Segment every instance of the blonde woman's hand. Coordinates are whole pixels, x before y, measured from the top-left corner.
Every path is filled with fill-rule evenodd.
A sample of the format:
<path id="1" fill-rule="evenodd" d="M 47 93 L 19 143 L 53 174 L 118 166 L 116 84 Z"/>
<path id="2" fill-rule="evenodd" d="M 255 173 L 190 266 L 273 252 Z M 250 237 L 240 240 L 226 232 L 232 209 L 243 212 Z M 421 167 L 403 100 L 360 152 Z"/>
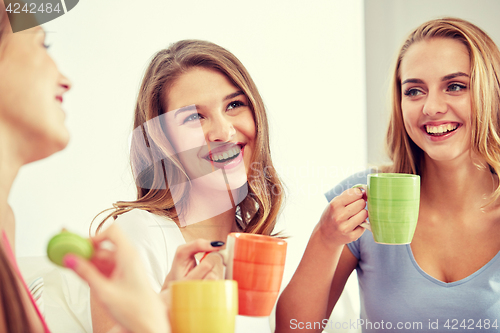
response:
<path id="1" fill-rule="evenodd" d="M 152 289 L 136 251 L 116 225 L 111 225 L 108 229 L 91 239 L 94 245 L 95 252 L 90 262 L 74 255 L 67 255 L 64 259 L 65 265 L 77 273 L 81 278 L 87 282 L 109 313 L 126 331 L 137 332 L 170 332 L 166 305 L 159 296 Z M 121 331 L 116 326 L 113 331 Z"/>
<path id="2" fill-rule="evenodd" d="M 341 195 L 334 198 L 327 206 L 324 211 L 316 228 L 322 236 L 327 246 L 337 246 L 346 244 L 356 240 L 363 234 L 364 228 L 359 225 L 366 221 L 369 212 L 365 209 L 366 201 L 365 189 L 355 188 L 345 190 Z"/>

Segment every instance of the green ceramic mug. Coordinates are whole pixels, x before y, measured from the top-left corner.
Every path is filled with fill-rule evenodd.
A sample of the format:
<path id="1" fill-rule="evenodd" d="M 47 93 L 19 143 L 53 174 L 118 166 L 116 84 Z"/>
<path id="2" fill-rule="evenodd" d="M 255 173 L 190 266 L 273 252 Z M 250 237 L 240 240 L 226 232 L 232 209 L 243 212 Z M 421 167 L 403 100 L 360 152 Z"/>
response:
<path id="1" fill-rule="evenodd" d="M 369 221 L 370 223 L 364 223 L 360 225 L 372 231 L 375 242 L 383 244 L 407 244 L 411 243 L 416 227 L 418 219 L 420 192 L 420 178 L 418 175 L 397 173 L 375 173 L 368 175 L 367 182 L 367 194 Z M 359 187 L 363 185 L 356 185 L 353 187 Z"/>

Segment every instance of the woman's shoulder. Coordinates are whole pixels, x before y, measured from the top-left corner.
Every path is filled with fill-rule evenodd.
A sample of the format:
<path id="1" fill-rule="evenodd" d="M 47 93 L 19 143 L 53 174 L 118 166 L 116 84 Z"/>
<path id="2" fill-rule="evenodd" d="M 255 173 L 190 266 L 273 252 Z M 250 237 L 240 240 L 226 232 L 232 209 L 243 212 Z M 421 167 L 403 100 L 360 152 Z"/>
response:
<path id="1" fill-rule="evenodd" d="M 135 225 L 140 224 L 163 223 L 166 224 L 176 224 L 173 220 L 165 216 L 161 216 L 157 214 L 147 211 L 147 210 L 135 208 L 128 211 L 117 216 L 115 222 L 120 224 L 133 222 Z"/>
<path id="2" fill-rule="evenodd" d="M 114 222 L 116 224 L 130 237 L 139 238 L 157 238 L 162 234 L 158 231 L 166 228 L 170 229 L 173 228 L 178 229 L 176 223 L 172 220 L 166 217 L 158 215 L 142 209 L 133 209 L 119 215 Z"/>
<path id="3" fill-rule="evenodd" d="M 346 178 L 339 183 L 324 194 L 329 202 L 334 198 L 339 195 L 346 190 L 357 184 L 366 184 L 368 174 L 372 173 L 377 172 L 378 168 L 371 168 L 364 170 L 354 174 Z"/>
<path id="4" fill-rule="evenodd" d="M 159 292 L 165 278 L 172 264 L 176 249 L 180 245 L 185 243 L 182 234 L 174 221 L 166 217 L 141 209 L 133 209 L 118 216 L 114 223 L 118 225 L 135 247 L 144 265 L 154 287 L 155 291 Z"/>

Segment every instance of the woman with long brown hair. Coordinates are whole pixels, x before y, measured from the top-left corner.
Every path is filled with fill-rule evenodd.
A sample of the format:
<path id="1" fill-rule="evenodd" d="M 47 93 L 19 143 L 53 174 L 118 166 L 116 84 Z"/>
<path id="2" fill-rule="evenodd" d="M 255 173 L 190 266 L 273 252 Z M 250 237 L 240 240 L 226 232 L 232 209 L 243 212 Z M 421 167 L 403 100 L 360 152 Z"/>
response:
<path id="1" fill-rule="evenodd" d="M 351 272 L 357 269 L 361 299 L 361 321 L 353 317 L 355 329 L 381 332 L 399 330 L 447 331 L 454 329 L 498 330 L 500 313 L 498 282 L 500 278 L 500 206 L 498 200 L 500 193 L 499 175 L 500 167 L 500 54 L 497 46 L 485 32 L 469 22 L 455 18 L 442 18 L 424 23 L 411 33 L 399 51 L 392 79 L 392 111 L 387 137 L 389 155 L 394 164 L 381 169 L 385 172 L 418 174 L 421 178 L 419 217 L 412 244 L 391 246 L 374 243 L 372 234 L 359 227 L 367 217 L 364 194 L 358 189 L 346 189 L 357 183 L 366 183 L 366 172 L 347 179 L 326 195 L 330 201 L 312 236 L 300 265 L 278 302 L 277 317 L 277 332 L 293 331 L 295 322 L 321 323 L 305 331 L 319 332 L 336 303 Z"/>
<path id="2" fill-rule="evenodd" d="M 271 161 L 267 119 L 263 102 L 251 77 L 237 58 L 224 48 L 209 42 L 194 40 L 184 40 L 173 44 L 153 57 L 145 73 L 138 95 L 134 118 L 134 129 L 131 142 L 131 162 L 138 193 L 135 202 L 117 202 L 111 215 L 136 244 L 145 263 L 155 290 L 160 291 L 168 274 L 182 278 L 182 272 L 170 272 L 173 254 L 179 245 L 196 239 L 225 240 L 230 232 L 243 232 L 272 235 L 283 198 L 282 186 Z M 100 316 L 99 303 L 92 301 L 93 324 L 96 332 L 109 328 L 111 323 Z M 197 276 L 197 278 L 221 278 L 212 272 L 207 276 Z"/>
<path id="3" fill-rule="evenodd" d="M 69 134 L 64 122 L 65 114 L 62 108 L 63 96 L 71 87 L 70 81 L 61 74 L 52 58 L 48 54 L 45 42 L 45 33 L 30 14 L 8 16 L 4 4 L 0 1 L 0 223 L 0 332 L 18 333 L 39 332 L 50 332 L 48 327 L 21 275 L 14 252 L 15 230 L 14 214 L 8 202 L 11 187 L 21 167 L 26 164 L 43 159 L 65 148 L 69 140 Z M 166 302 L 152 290 L 135 251 L 116 226 L 112 226 L 92 240 L 96 251 L 92 263 L 72 255 L 64 257 L 64 264 L 85 279 L 120 325 L 117 329 L 138 332 L 170 332 L 168 321 Z M 198 251 L 208 251 L 213 249 L 209 242 L 187 244 L 179 252 L 188 259 Z M 29 20 L 36 27 L 14 33 L 12 27 L 19 20 Z M 176 265 L 185 266 L 179 256 Z M 110 250 L 109 241 L 115 245 L 114 250 Z M 108 244 L 107 249 L 99 245 L 104 242 Z"/>
<path id="4" fill-rule="evenodd" d="M 61 106 L 64 93 L 70 89 L 70 83 L 59 71 L 55 63 L 48 54 L 44 43 L 45 33 L 42 28 L 38 27 L 14 33 L 9 23 L 14 24 L 17 17 L 11 16 L 9 20 L 3 3 L 0 3 L 0 151 L 0 217 L 2 264 L 3 275 L 6 279 L 0 283 L 2 289 L 3 307 L 0 312 L 3 316 L 5 329 L 9 331 L 18 325 L 19 331 L 48 332 L 48 328 L 43 319 L 17 267 L 14 252 L 15 228 L 15 218 L 8 201 L 10 190 L 20 168 L 25 164 L 42 159 L 64 148 L 68 141 L 69 135 L 64 123 L 65 116 Z"/>

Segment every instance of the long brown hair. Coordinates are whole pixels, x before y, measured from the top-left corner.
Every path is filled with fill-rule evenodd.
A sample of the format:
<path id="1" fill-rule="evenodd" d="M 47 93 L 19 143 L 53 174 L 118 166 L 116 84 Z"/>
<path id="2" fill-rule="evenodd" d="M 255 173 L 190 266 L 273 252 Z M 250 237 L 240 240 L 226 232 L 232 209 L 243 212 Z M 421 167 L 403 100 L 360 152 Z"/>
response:
<path id="1" fill-rule="evenodd" d="M 31 332 L 32 328 L 29 324 L 28 316 L 23 304 L 18 282 L 12 265 L 6 255 L 3 248 L 0 243 L 0 295 L 1 307 L 3 322 L 0 320 L 0 331 L 16 332 L 20 333 Z"/>
<path id="2" fill-rule="evenodd" d="M 423 152 L 409 137 L 404 126 L 401 105 L 402 96 L 401 85 L 400 67 L 407 50 L 415 43 L 433 38 L 447 38 L 457 40 L 465 45 L 469 53 L 471 68 L 470 83 L 472 111 L 471 124 L 472 131 L 471 142 L 471 152 L 475 153 L 484 159 L 493 173 L 500 174 L 500 139 L 499 135 L 500 113 L 500 53 L 497 46 L 485 32 L 473 24 L 464 20 L 456 18 L 443 18 L 429 21 L 421 25 L 410 34 L 399 51 L 393 74 L 392 85 L 392 112 L 387 135 L 387 144 L 389 156 L 394 163 L 384 171 L 417 174 L 421 175 L 424 167 L 423 162 Z M 500 184 L 492 195 L 495 200 L 500 194 Z"/>
<path id="3" fill-rule="evenodd" d="M 12 266 L 4 251 L 2 242 L 0 241 L 0 309 L 1 312 L 0 317 L 4 321 L 0 320 L 0 331 L 17 332 L 21 333 L 26 332 L 31 332 L 32 330 L 29 324 L 27 313 L 24 307 L 17 279 Z M 4 41 L 4 37 L 8 30 L 9 21 L 5 9 L 3 2 L 0 2 L 0 46 Z"/>
<path id="4" fill-rule="evenodd" d="M 137 187 L 137 200 L 129 202 L 120 201 L 114 204 L 115 210 L 98 225 L 98 231 L 109 217 L 115 217 L 134 208 L 142 209 L 178 221 L 179 216 L 186 207 L 186 200 L 178 202 L 173 198 L 186 198 L 190 187 L 189 178 L 178 158 L 172 153 L 173 149 L 163 129 L 145 131 L 148 122 L 165 113 L 166 109 L 165 100 L 166 93 L 178 77 L 195 67 L 199 67 L 216 70 L 224 75 L 245 94 L 249 101 L 256 127 L 255 147 L 252 156 L 251 166 L 248 172 L 248 193 L 237 207 L 237 218 L 241 228 L 246 232 L 270 235 L 274 228 L 284 196 L 283 186 L 273 166 L 270 153 L 268 121 L 263 101 L 254 82 L 245 68 L 235 56 L 224 48 L 210 42 L 197 40 L 182 40 L 155 54 L 146 70 L 138 95 L 134 119 L 134 135 L 132 136 L 131 163 Z M 166 181 L 167 176 L 171 182 L 181 185 L 171 189 Z M 138 145 L 144 145 L 144 140 L 149 149 L 133 149 Z"/>

